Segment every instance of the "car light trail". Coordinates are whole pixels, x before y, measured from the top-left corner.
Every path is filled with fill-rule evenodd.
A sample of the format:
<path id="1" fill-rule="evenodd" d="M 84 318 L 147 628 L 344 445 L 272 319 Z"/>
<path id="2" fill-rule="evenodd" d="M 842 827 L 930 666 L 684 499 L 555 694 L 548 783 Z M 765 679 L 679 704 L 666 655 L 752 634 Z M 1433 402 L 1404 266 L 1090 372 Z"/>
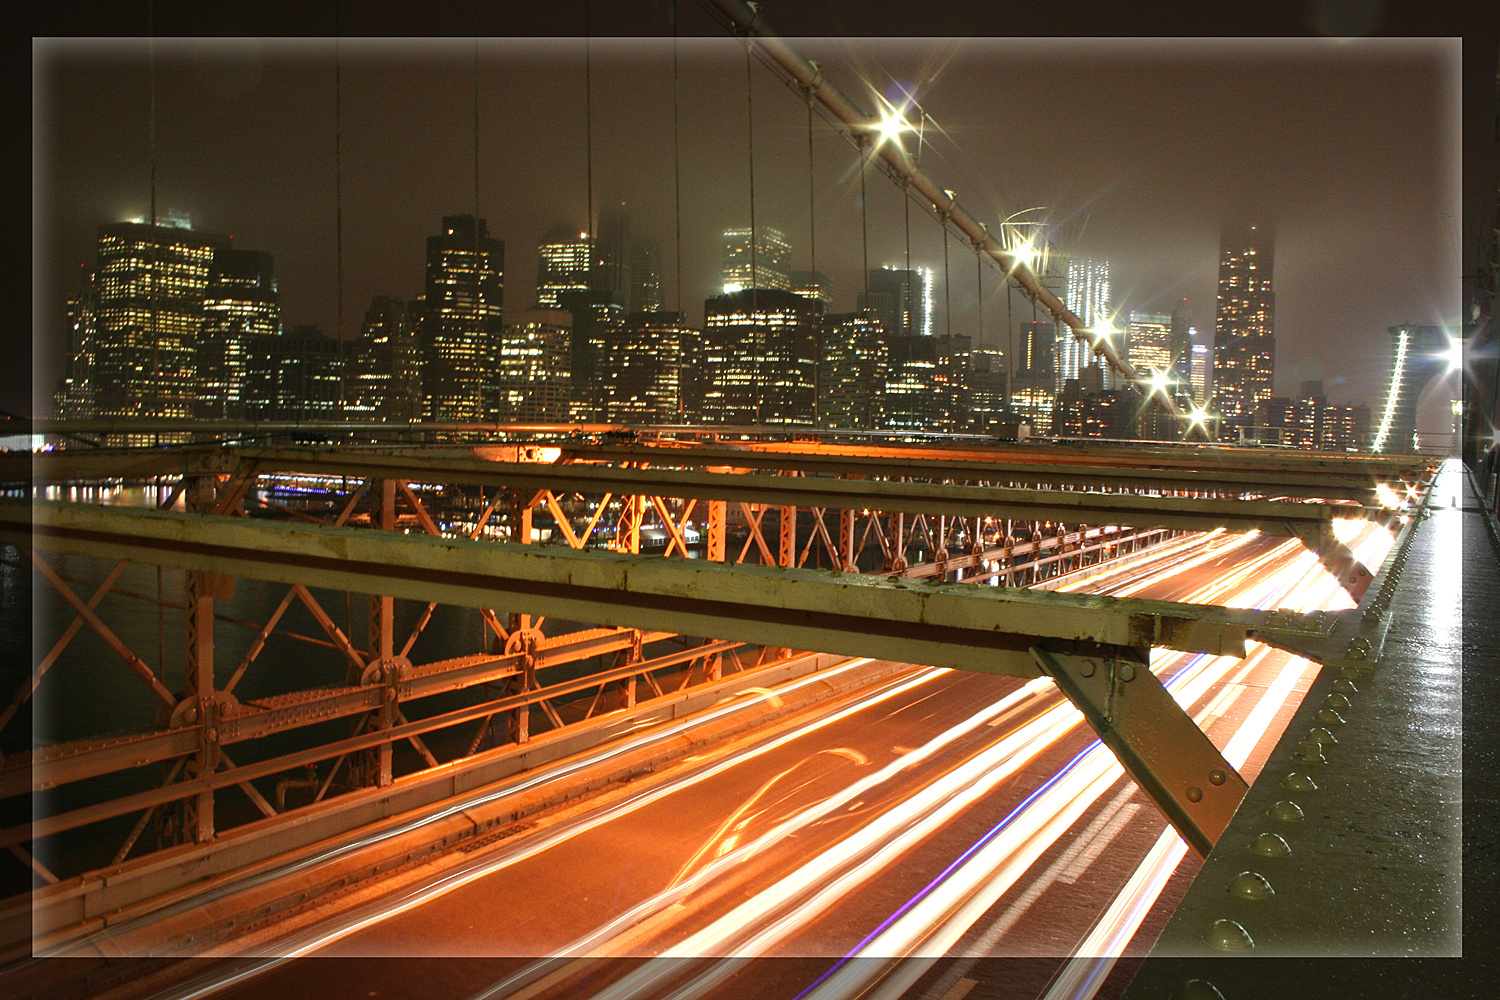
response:
<path id="1" fill-rule="evenodd" d="M 978 727 L 1017 723 L 996 741 L 883 810 L 819 855 L 658 954 L 690 958 L 729 954 L 685 983 L 682 963 L 647 961 L 598 994 L 616 1000 L 673 988 L 672 998 L 695 996 L 723 982 L 749 957 L 772 953 L 1033 761 L 1083 721 L 1048 678 L 1037 678 L 848 787 L 754 834 L 754 823 L 769 807 L 749 811 L 794 765 L 767 782 L 723 823 L 666 888 L 553 954 L 475 996 L 536 996 L 563 985 L 593 956 L 612 957 L 635 953 L 642 942 L 663 933 L 691 896 L 798 832 L 826 822 L 896 777 L 906 775 Z M 879 927 L 805 993 L 809 997 L 834 997 L 857 979 L 865 990 L 891 968 L 848 961 L 853 957 L 891 958 L 918 955 L 928 962 L 947 951 L 1124 773 L 1108 751 L 1095 741 Z M 948 672 L 929 670 L 771 740 L 543 834 L 467 868 L 308 933 L 259 971 L 312 951 L 613 820 Z M 1256 553 L 1179 600 L 1243 605 L 1324 605 L 1343 593 L 1299 542 L 1289 540 Z M 1245 690 L 1213 691 L 1238 667 L 1235 685 L 1272 651 L 1258 645 L 1246 660 L 1158 652 L 1153 667 L 1179 702 L 1189 706 L 1214 693 L 1200 717 L 1216 717 Z M 1183 855 L 1181 841 L 1169 829 L 1088 939 L 1127 942 Z M 1195 539 L 1168 568 L 1135 564 L 1136 577 L 1115 585 L 1112 592 L 1127 594 L 1158 587 L 1172 576 L 1230 555 L 1256 538 L 1215 532 Z M 1225 755 L 1238 765 L 1274 718 L 1303 669 L 1289 665 L 1255 706 Z M 775 690 L 760 691 L 715 709 L 711 717 L 676 723 L 642 736 L 655 741 L 829 676 L 828 670 Z M 1347 539 L 1363 560 L 1373 555 L 1386 532 L 1366 524 Z M 1097 573 L 1059 589 L 1097 585 L 1112 576 Z M 904 970 L 880 985 L 882 995 L 909 978 Z M 1080 966 L 1080 984 L 1103 978 Z M 610 747 L 588 759 L 598 763 L 619 750 Z"/>

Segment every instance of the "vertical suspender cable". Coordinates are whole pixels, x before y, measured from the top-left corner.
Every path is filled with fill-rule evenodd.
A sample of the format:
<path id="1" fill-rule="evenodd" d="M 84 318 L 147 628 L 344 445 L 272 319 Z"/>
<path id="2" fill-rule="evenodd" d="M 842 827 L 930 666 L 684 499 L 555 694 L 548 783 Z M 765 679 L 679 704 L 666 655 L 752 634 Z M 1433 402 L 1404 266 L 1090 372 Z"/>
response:
<path id="1" fill-rule="evenodd" d="M 585 26 L 585 128 L 586 150 L 586 221 L 588 264 L 585 281 L 591 293 L 595 286 L 595 270 L 598 265 L 598 247 L 594 221 L 591 57 L 591 1 L 584 0 Z M 599 393 L 593 379 L 589 379 L 591 384 L 573 387 L 574 398 L 581 400 L 586 411 L 585 419 L 598 419 Z M 595 313 L 591 295 L 586 295 L 584 307 L 589 320 L 583 324 L 586 341 L 580 355 L 588 360 L 588 370 L 591 375 L 597 376 L 597 359 L 594 354 L 594 344 L 588 342 L 588 335 Z M 576 313 L 570 337 L 575 338 L 580 334 Z"/>
<path id="2" fill-rule="evenodd" d="M 335 3 L 335 75 L 335 189 L 336 211 L 336 315 L 338 350 L 339 379 L 338 418 L 344 418 L 346 398 L 345 373 L 343 277 L 342 175 L 341 164 L 341 73 L 339 27 L 338 22 L 339 5 Z"/>
<path id="3" fill-rule="evenodd" d="M 149 119 L 150 187 L 149 224 L 150 240 L 148 244 L 150 259 L 148 291 L 150 303 L 152 358 L 152 393 L 161 404 L 161 374 L 159 354 L 159 328 L 157 291 L 157 272 L 160 266 L 160 255 L 155 232 L 157 215 L 156 75 L 154 33 L 154 2 L 148 2 Z"/>
<path id="4" fill-rule="evenodd" d="M 473 8 L 473 24 L 474 28 L 473 43 L 472 74 L 473 93 L 472 97 L 473 113 L 473 160 L 474 186 L 473 197 L 475 224 L 476 255 L 478 250 L 478 227 L 480 196 L 479 102 L 479 72 L 478 15 L 478 0 L 475 0 Z"/>
<path id="5" fill-rule="evenodd" d="M 940 219 L 942 231 L 944 267 L 945 323 L 945 335 L 951 336 L 951 285 L 949 263 L 949 234 L 946 221 Z"/>
<path id="6" fill-rule="evenodd" d="M 757 254 L 756 201 L 753 147 L 753 89 L 752 52 L 753 40 L 747 36 L 745 54 L 747 94 L 747 151 L 750 221 L 750 259 L 751 263 L 750 282 L 752 312 L 756 307 L 758 279 Z"/>
<path id="7" fill-rule="evenodd" d="M 1013 371 L 1015 362 L 1014 351 L 1013 302 L 1013 287 L 1008 277 L 1005 284 L 1007 301 L 1006 320 L 1006 381 L 1005 408 L 1007 420 L 1009 420 L 1013 410 Z"/>
<path id="8" fill-rule="evenodd" d="M 810 287 L 820 288 L 817 277 L 816 258 L 815 179 L 813 140 L 813 109 L 814 87 L 810 85 L 806 88 L 807 108 L 807 139 L 809 178 L 809 243 L 810 247 L 809 282 Z M 822 354 L 823 330 L 820 322 L 815 355 L 813 362 L 813 422 L 816 427 L 820 422 L 820 394 L 819 371 Z"/>
<path id="9" fill-rule="evenodd" d="M 809 175 L 809 223 L 810 269 L 815 282 L 817 273 L 816 262 L 815 184 L 814 150 L 813 143 L 813 104 L 814 96 L 813 87 L 808 87 L 807 92 L 807 140 Z"/>
<path id="10" fill-rule="evenodd" d="M 976 251 L 976 296 L 978 308 L 975 343 L 977 347 L 983 348 L 984 333 L 983 322 L 984 318 L 983 279 L 983 260 L 980 254 Z"/>
<path id="11" fill-rule="evenodd" d="M 862 269 L 864 294 L 867 306 L 869 302 L 868 227 L 866 196 L 867 192 L 865 175 L 867 162 L 868 141 L 862 134 L 859 139 L 860 175 L 860 199 L 862 230 Z"/>
<path id="12" fill-rule="evenodd" d="M 586 142 L 586 228 L 588 235 L 589 257 L 589 270 L 591 278 L 595 263 L 596 237 L 593 214 L 593 170 L 591 86 L 591 0 L 584 0 L 585 12 L 585 120 Z"/>
<path id="13" fill-rule="evenodd" d="M 681 323 L 683 307 L 682 266 L 680 141 L 679 36 L 680 29 L 678 5 L 674 0 L 671 6 L 673 29 L 673 138 L 675 235 L 676 251 L 676 309 Z"/>
<path id="14" fill-rule="evenodd" d="M 684 341 L 682 332 L 686 325 L 683 310 L 681 212 L 680 130 L 679 109 L 679 12 L 676 0 L 672 0 L 671 11 L 673 30 L 673 136 L 675 236 L 676 275 L 676 311 L 678 316 L 679 340 L 677 355 L 677 408 L 679 415 L 685 413 L 685 399 L 683 381 L 683 358 L 687 345 Z"/>

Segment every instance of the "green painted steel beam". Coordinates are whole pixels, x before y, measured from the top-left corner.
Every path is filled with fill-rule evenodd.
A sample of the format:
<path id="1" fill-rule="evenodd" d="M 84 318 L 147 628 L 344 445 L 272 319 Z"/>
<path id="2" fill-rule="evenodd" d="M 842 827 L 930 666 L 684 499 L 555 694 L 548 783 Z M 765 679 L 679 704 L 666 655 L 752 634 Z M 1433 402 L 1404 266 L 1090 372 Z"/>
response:
<path id="1" fill-rule="evenodd" d="M 263 474 L 272 472 L 405 479 L 433 482 L 504 486 L 529 491 L 635 494 L 792 506 L 1072 522 L 1186 530 L 1252 530 L 1283 537 L 1299 537 L 1299 532 L 1320 531 L 1336 517 L 1361 518 L 1378 516 L 1379 508 L 1285 501 L 1172 497 L 930 483 L 738 474 L 727 472 L 624 468 L 592 464 L 557 464 L 448 458 L 434 460 L 413 456 L 321 451 L 310 449 L 280 449 L 242 452 Z"/>
<path id="2" fill-rule="evenodd" d="M 1047 640 L 1071 640 L 1141 648 L 1157 646 L 1216 655 L 1244 655 L 1246 639 L 1258 629 L 1304 629 L 1313 637 L 1327 629 L 1322 617 L 1044 591 L 932 584 L 873 576 L 508 544 L 155 511 L 50 503 L 29 504 L 0 502 L 0 540 L 50 551 L 471 607 L 503 607 L 607 626 L 650 628 L 747 642 L 1022 676 L 1038 675 L 1029 648 Z"/>

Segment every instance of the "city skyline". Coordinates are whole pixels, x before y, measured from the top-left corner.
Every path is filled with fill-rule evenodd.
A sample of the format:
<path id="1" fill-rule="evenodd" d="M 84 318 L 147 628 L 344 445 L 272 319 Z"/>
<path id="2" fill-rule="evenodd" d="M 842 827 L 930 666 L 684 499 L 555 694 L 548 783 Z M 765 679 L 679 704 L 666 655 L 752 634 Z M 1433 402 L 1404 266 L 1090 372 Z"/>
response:
<path id="1" fill-rule="evenodd" d="M 1367 110 L 1348 123 L 1350 151 L 1312 146 L 1297 160 L 1307 183 L 1345 166 L 1349 154 L 1406 149 L 1407 205 L 1392 205 L 1394 177 L 1349 178 L 1340 197 L 1298 201 L 1272 189 L 1273 173 L 1244 164 L 1239 205 L 1209 189 L 1186 193 L 1184 205 L 1163 214 L 1160 189 L 1172 178 L 1125 166 L 1124 148 L 1113 170 L 1079 159 L 1044 191 L 1029 157 L 1006 158 L 987 175 L 973 173 L 995 144 L 989 138 L 1012 107 L 984 116 L 965 108 L 958 82 L 994 81 L 994 61 L 1015 54 L 994 40 L 824 40 L 797 43 L 833 50 L 830 73 L 848 93 L 862 94 L 848 58 L 852 49 L 917 87 L 933 120 L 954 134 L 957 143 L 931 143 L 932 174 L 957 185 L 960 202 L 985 218 L 1029 201 L 1051 201 L 1058 249 L 1111 260 L 1121 307 L 1166 312 L 1185 295 L 1202 318 L 1212 302 L 1218 230 L 1227 218 L 1265 208 L 1278 231 L 1278 374 L 1285 392 L 1305 377 L 1324 380 L 1333 398 L 1372 402 L 1383 390 L 1389 325 L 1427 320 L 1412 313 L 1457 310 L 1457 245 L 1445 250 L 1441 218 L 1455 214 L 1457 191 L 1447 163 L 1457 144 L 1444 115 L 1443 79 L 1455 54 L 1435 41 L 1295 53 L 1313 43 L 1246 44 L 1244 77 L 1291 134 L 1307 131 L 1310 116 L 1269 102 L 1271 70 L 1302 63 L 1330 78 L 1316 115 L 1333 114 L 1360 84 Z M 300 185 L 330 188 L 297 212 L 289 194 L 281 211 L 270 190 L 227 196 L 225 169 L 203 162 L 226 141 L 214 116 L 233 105 L 245 121 L 267 114 L 292 77 L 332 109 L 331 46 L 263 42 L 254 60 L 230 53 L 218 63 L 164 43 L 158 49 L 158 213 L 188 212 L 199 227 L 233 233 L 236 246 L 275 254 L 287 324 L 311 324 L 352 341 L 366 306 L 376 295 L 415 296 L 412 233 L 442 215 L 473 211 L 472 127 L 472 41 L 391 43 L 344 39 L 342 54 L 344 281 L 339 285 L 331 177 Z M 709 141 L 694 130 L 714 107 L 739 110 L 745 87 L 711 83 L 706 71 L 736 52 L 733 39 L 683 38 L 684 175 L 681 297 L 679 301 L 671 209 L 670 107 L 661 105 L 632 121 L 639 133 L 622 136 L 609 111 L 626 98 L 620 74 L 634 66 L 637 97 L 647 85 L 670 100 L 670 39 L 647 39 L 651 57 L 626 55 L 609 39 L 594 39 L 595 215 L 623 200 L 636 228 L 658 245 L 664 309 L 682 308 L 694 326 L 718 276 L 723 229 L 748 222 L 743 117 Z M 37 283 L 37 408 L 44 411 L 59 376 L 69 274 L 92 260 L 77 237 L 118 215 L 138 214 L 149 184 L 121 185 L 119 178 L 149 173 L 140 114 L 82 130 L 108 150 L 97 168 L 58 159 L 56 125 L 86 80 L 114 79 L 119 102 L 135 114 L 142 61 L 121 52 L 106 73 L 98 45 L 78 45 L 41 57 L 44 149 L 66 176 L 45 187 L 37 214 L 55 249 Z M 531 118 L 499 128 L 485 115 L 488 105 L 514 98 L 514 85 L 548 61 L 582 71 L 582 40 L 481 40 L 480 205 L 492 235 L 526 254 L 558 220 L 583 221 L 586 185 L 561 182 L 568 167 L 581 174 L 582 124 L 555 111 L 551 143 L 540 142 Z M 757 226 L 783 229 L 793 247 L 790 267 L 828 272 L 837 291 L 831 311 L 847 311 L 863 288 L 854 149 L 825 129 L 815 131 L 817 257 L 808 238 L 805 113 L 780 84 L 758 69 L 755 75 Z M 451 95 L 441 160 L 469 160 L 469 169 L 434 170 L 399 213 L 387 202 L 377 211 L 367 196 L 378 187 L 422 174 L 411 162 L 386 165 L 391 178 L 367 178 L 371 99 L 380 60 L 433 65 Z M 1002 349 L 1005 299 L 998 274 L 986 270 L 981 332 L 972 252 L 952 241 L 952 331 Z M 899 191 L 874 171 L 868 177 L 871 267 L 904 264 L 903 208 Z M 500 146 L 520 155 L 527 171 L 552 166 L 557 182 L 522 199 L 497 166 Z M 931 267 L 942 288 L 942 243 L 934 220 L 912 211 L 912 263 Z M 1399 280 L 1357 287 L 1384 256 L 1374 248 L 1399 237 L 1417 260 Z M 1130 73 L 1161 58 L 1118 42 L 1109 63 L 1090 67 L 1089 77 Z M 532 264 L 521 258 L 507 268 L 506 311 L 533 303 Z M 621 174 L 635 159 L 666 167 L 648 189 L 621 199 Z M 1177 54 L 1187 76 L 1204 74 L 1219 58 L 1183 44 Z M 329 121 L 294 125 L 316 148 L 331 145 Z M 1346 198 L 1365 204 L 1336 231 L 1310 232 L 1346 208 Z M 729 178 L 717 197 L 704 197 L 705 172 Z M 1323 330 L 1341 334 L 1339 355 L 1323 357 Z M 189 148 L 183 124 L 213 124 Z M 1393 113 L 1426 121 L 1398 136 Z M 936 53 L 949 56 L 943 73 L 923 72 Z M 1370 343 L 1368 358 L 1342 348 L 1350 340 Z M 312 159 L 332 173 L 331 149 Z M 1268 154 L 1285 153 L 1291 140 L 1277 138 Z M 490 62 L 516 49 L 504 72 Z M 1201 130 L 1204 145 L 1233 143 Z M 1137 190 L 1137 200 L 1120 202 L 1121 188 Z M 1359 130 L 1378 111 L 1383 124 Z M 92 171 L 112 167 L 110 184 Z M 109 134 L 131 140 L 110 149 Z"/>

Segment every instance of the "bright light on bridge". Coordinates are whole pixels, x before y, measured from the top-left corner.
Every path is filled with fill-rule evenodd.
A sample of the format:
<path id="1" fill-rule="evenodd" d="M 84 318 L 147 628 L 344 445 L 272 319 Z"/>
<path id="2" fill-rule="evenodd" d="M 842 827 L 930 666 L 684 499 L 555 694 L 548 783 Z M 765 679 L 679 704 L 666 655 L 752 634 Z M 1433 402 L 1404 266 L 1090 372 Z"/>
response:
<path id="1" fill-rule="evenodd" d="M 1176 384 L 1170 376 L 1169 372 L 1160 370 L 1153 366 L 1149 377 L 1141 380 L 1143 385 L 1149 388 L 1148 396 L 1160 393 L 1165 397 L 1169 396 L 1169 387 Z"/>

